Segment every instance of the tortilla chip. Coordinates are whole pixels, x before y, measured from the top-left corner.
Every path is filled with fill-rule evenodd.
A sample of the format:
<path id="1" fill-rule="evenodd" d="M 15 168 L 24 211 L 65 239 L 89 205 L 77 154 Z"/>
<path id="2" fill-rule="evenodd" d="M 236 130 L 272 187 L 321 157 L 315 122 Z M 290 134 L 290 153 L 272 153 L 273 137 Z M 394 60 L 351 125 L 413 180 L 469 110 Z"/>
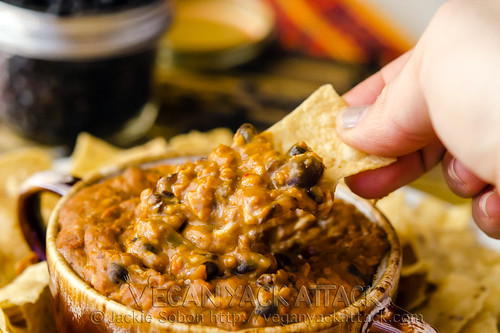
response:
<path id="1" fill-rule="evenodd" d="M 424 319 L 428 320 L 440 328 L 442 332 L 497 332 L 496 326 L 500 315 L 500 285 L 498 281 L 500 274 L 500 253 L 488 248 L 478 240 L 475 230 L 471 226 L 470 204 L 460 205 L 452 205 L 446 202 L 421 193 L 407 193 L 400 191 L 381 200 L 377 204 L 394 225 L 397 232 L 402 234 L 402 242 L 406 248 L 411 243 L 418 261 L 409 263 L 403 258 L 402 276 L 398 298 L 399 304 L 412 308 L 415 304 L 424 300 L 417 309 L 425 315 Z M 474 315 L 469 314 L 463 318 L 464 308 L 468 308 Z M 426 281 L 421 280 L 424 272 L 427 272 Z M 423 286 L 424 281 L 430 287 L 424 290 Z M 488 290 L 484 292 L 480 290 L 485 285 Z M 434 285 L 437 289 L 433 294 L 432 291 Z M 446 297 L 453 304 L 447 304 Z M 407 194 L 419 194 L 417 197 Z"/>
<path id="2" fill-rule="evenodd" d="M 475 234 L 471 227 L 471 213 L 469 204 L 453 205 L 429 195 L 421 195 L 419 200 L 415 200 L 409 205 L 401 195 L 406 196 L 405 192 L 398 192 L 380 200 L 377 205 L 393 224 L 404 246 L 409 243 L 413 249 L 418 260 L 422 260 L 428 265 L 429 281 L 437 284 L 451 272 L 466 273 L 474 269 L 477 273 L 474 278 L 485 273 L 489 268 L 477 259 L 485 248 L 479 244 Z M 408 271 L 408 267 L 403 267 L 404 274 Z M 406 197 L 410 199 L 415 199 L 414 195 Z"/>
<path id="3" fill-rule="evenodd" d="M 5 195 L 12 198 L 16 198 L 21 185 L 30 175 L 36 172 L 46 170 L 50 168 L 52 164 L 52 160 L 50 155 L 47 150 L 39 148 L 24 148 L 0 155 L 0 195 Z"/>
<path id="4" fill-rule="evenodd" d="M 381 199 L 377 201 L 376 206 L 385 215 L 390 219 L 391 223 L 395 228 L 398 232 L 398 234 L 405 233 L 410 230 L 409 221 L 406 215 L 408 208 L 405 200 L 406 194 L 404 191 L 400 190 L 390 194 L 390 195 Z"/>
<path id="5" fill-rule="evenodd" d="M 0 308 L 8 319 L 6 325 L 11 333 L 35 333 L 56 332 L 51 301 L 50 291 L 48 286 L 49 276 L 46 262 L 41 262 L 27 268 L 23 273 L 10 284 L 0 289 Z"/>
<path id="6" fill-rule="evenodd" d="M 396 159 L 392 158 L 386 158 L 367 154 L 351 147 L 342 142 L 337 133 L 336 126 L 337 118 L 343 108 L 347 106 L 345 102 L 335 91 L 331 85 L 324 85 L 317 90 L 305 101 L 291 113 L 266 131 L 272 135 L 276 149 L 284 153 L 293 145 L 301 141 L 305 141 L 309 147 L 321 157 L 326 167 L 325 176 L 327 180 L 337 183 L 339 179 L 364 171 L 379 168 L 393 163 Z"/>
<path id="7" fill-rule="evenodd" d="M 187 156 L 207 155 L 209 153 L 220 144 L 231 145 L 233 134 L 229 129 L 223 128 L 218 128 L 205 133 L 197 131 L 192 131 L 187 134 L 183 134 L 172 138 L 169 142 L 170 147 L 176 151 L 184 153 Z"/>
<path id="8" fill-rule="evenodd" d="M 106 142 L 87 133 L 83 133 L 79 135 L 72 157 L 72 164 L 71 173 L 77 177 L 82 178 L 96 171 L 111 165 L 117 165 L 131 161 L 156 155 L 170 155 L 175 156 L 182 155 L 186 156 L 205 155 L 220 144 L 230 144 L 232 140 L 232 132 L 228 129 L 221 128 L 206 132 L 193 131 L 187 134 L 180 135 L 172 138 L 168 144 L 163 138 L 156 138 L 142 145 L 127 149 L 120 149 Z"/>
<path id="9" fill-rule="evenodd" d="M 498 320 L 496 316 L 491 312 L 486 311 L 483 309 L 479 314 L 468 322 L 461 332 L 464 333 L 486 333 L 484 332 L 493 333 L 499 333 L 498 324 Z"/>
<path id="10" fill-rule="evenodd" d="M 453 205 L 432 196 L 426 196 L 419 204 L 415 210 L 415 214 L 414 218 L 419 221 L 419 225 L 430 223 L 432 228 L 460 231 L 465 229 L 469 230 L 471 213 L 470 206 L 468 203 L 459 205 Z"/>
<path id="11" fill-rule="evenodd" d="M 39 144 L 29 140 L 23 138 L 16 133 L 5 124 L 0 123 L 0 153 L 1 153 L 18 149 L 21 147 L 38 146 Z"/>
<path id="12" fill-rule="evenodd" d="M 482 280 L 488 287 L 490 289 L 490 293 L 485 302 L 484 306 L 483 311 L 490 312 L 494 314 L 497 320 L 500 319 L 500 285 L 499 281 L 500 271 L 500 265 L 498 262 L 492 265 L 491 261 L 487 263 L 490 259 L 496 259 L 500 258 L 500 254 L 495 251 L 490 251 L 487 253 L 480 253 L 479 255 L 485 265 L 489 268 L 483 272 L 484 276 Z"/>
<path id="13" fill-rule="evenodd" d="M 77 177 L 82 178 L 87 174 L 101 167 L 118 155 L 121 150 L 106 142 L 87 133 L 81 133 L 77 139 L 75 147 L 71 157 L 72 166 L 71 171 L 72 174 Z"/>
<path id="14" fill-rule="evenodd" d="M 83 133 L 78 136 L 75 148 L 71 157 L 72 163 L 71 172 L 75 177 L 82 178 L 94 172 L 110 165 L 114 165 L 137 159 L 151 155 L 159 154 L 168 151 L 168 147 L 166 141 L 162 138 L 157 138 L 139 146 L 129 149 L 121 149 L 110 144 L 105 141 L 86 133 Z"/>
<path id="15" fill-rule="evenodd" d="M 459 332 L 462 327 L 480 311 L 489 292 L 486 286 L 480 284 L 463 274 L 450 274 L 438 287 L 438 288 L 431 296 L 427 304 L 424 308 L 415 310 L 419 313 L 423 315 L 424 320 L 442 332 L 453 333 Z"/>
<path id="16" fill-rule="evenodd" d="M 30 252 L 29 248 L 25 241 L 21 231 L 17 223 L 17 218 L 15 214 L 15 201 L 4 197 L 0 197 L 0 224 L 2 232 L 0 234 L 0 287 L 4 286 L 15 278 L 17 274 L 15 267 L 18 260 L 20 260 Z"/>
<path id="17" fill-rule="evenodd" d="M 113 162 L 114 163 L 120 164 L 156 155 L 166 154 L 172 151 L 168 146 L 167 142 L 164 138 L 158 137 L 147 142 L 147 143 L 124 150 L 121 151 Z"/>
<path id="18" fill-rule="evenodd" d="M 25 148 L 0 155 L 0 230 L 3 230 L 0 234 L 0 288 L 12 280 L 17 276 L 15 267 L 17 262 L 25 257 L 30 251 L 17 222 L 16 207 L 18 193 L 23 182 L 32 174 L 36 172 L 45 170 L 50 168 L 52 164 L 51 157 L 47 150 L 36 148 Z"/>
<path id="19" fill-rule="evenodd" d="M 6 316 L 0 308 L 0 332 L 5 333 L 10 333 L 10 330 L 7 329 L 8 318 Z"/>
<path id="20" fill-rule="evenodd" d="M 406 265 L 402 267 L 401 274 L 403 276 L 411 276 L 417 274 L 419 274 L 418 275 L 427 273 L 429 270 L 429 266 L 428 262 L 424 259 L 422 259 L 411 265 Z"/>

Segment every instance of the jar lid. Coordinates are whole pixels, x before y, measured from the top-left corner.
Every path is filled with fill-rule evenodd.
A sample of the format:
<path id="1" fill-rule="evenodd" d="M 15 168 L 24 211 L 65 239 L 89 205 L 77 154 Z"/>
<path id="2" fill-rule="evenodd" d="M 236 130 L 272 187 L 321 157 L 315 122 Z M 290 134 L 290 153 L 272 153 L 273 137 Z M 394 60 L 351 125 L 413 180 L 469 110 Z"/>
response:
<path id="1" fill-rule="evenodd" d="M 50 14 L 33 11 L 0 2 L 0 49 L 9 53 L 38 59 L 61 60 L 95 59 L 119 55 L 149 45 L 160 37 L 171 20 L 171 14 L 170 1 L 161 0 L 144 6 L 112 13 L 72 17 L 61 17 Z"/>
<path id="2" fill-rule="evenodd" d="M 203 69 L 224 69 L 241 64 L 257 56 L 263 47 L 273 36 L 275 24 L 275 15 L 269 4 L 261 0 L 179 0 L 174 2 L 175 8 L 175 15 L 171 28 L 162 39 L 160 45 L 160 64 Z"/>

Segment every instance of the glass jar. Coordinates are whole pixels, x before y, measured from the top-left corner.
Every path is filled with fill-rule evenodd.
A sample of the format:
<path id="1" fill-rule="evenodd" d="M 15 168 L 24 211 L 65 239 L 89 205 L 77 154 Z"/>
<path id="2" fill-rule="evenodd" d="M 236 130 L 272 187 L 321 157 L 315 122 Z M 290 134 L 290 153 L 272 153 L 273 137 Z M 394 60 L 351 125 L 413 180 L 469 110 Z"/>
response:
<path id="1" fill-rule="evenodd" d="M 120 131 L 128 122 L 146 109 L 150 99 L 155 56 L 158 41 L 171 20 L 169 1 L 141 1 L 139 6 L 128 5 L 89 8 L 70 6 L 32 8 L 29 1 L 15 0 L 27 8 L 22 8 L 0 1 L 0 116 L 3 122 L 25 137 L 49 144 L 71 144 L 81 131 L 87 131 L 102 137 L 108 137 Z M 114 3 L 105 0 L 92 3 Z M 79 3 L 82 1 L 71 1 L 66 3 Z M 61 4 L 65 1 L 52 1 Z M 114 1 L 123 3 L 128 1 Z"/>

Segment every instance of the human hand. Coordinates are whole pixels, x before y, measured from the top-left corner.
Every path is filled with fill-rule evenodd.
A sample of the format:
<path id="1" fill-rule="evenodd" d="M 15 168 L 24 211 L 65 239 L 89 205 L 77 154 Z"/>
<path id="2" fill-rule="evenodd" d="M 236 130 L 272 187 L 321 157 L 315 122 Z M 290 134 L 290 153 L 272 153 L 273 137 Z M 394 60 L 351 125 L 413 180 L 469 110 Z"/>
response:
<path id="1" fill-rule="evenodd" d="M 433 19 L 414 49 L 394 61 L 347 93 L 344 98 L 352 107 L 345 110 L 339 123 L 339 134 L 346 143 L 366 152 L 383 156 L 398 157 L 398 161 L 390 166 L 349 177 L 346 181 L 353 191 L 367 198 L 380 197 L 417 178 L 442 160 L 446 180 L 450 188 L 461 197 L 472 197 L 473 217 L 481 229 L 492 237 L 500 238 L 500 198 L 496 190 L 500 183 L 500 2 L 496 0 L 471 1 L 463 0 L 453 0 L 442 6 Z"/>

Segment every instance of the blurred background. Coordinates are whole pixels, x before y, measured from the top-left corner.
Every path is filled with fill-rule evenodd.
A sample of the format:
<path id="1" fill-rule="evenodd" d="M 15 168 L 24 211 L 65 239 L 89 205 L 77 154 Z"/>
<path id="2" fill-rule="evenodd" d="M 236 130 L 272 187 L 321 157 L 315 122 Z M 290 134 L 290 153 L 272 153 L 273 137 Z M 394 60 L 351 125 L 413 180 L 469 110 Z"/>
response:
<path id="1" fill-rule="evenodd" d="M 59 156 L 69 155 L 79 133 L 85 131 L 123 148 L 143 143 L 157 137 L 169 138 L 193 130 L 205 131 L 220 127 L 227 127 L 234 131 L 244 122 L 250 122 L 262 131 L 290 112 L 322 84 L 331 83 L 341 95 L 392 60 L 413 47 L 435 12 L 445 0 L 399 1 L 395 0 L 97 0 L 1 0 L 0 8 L 0 153 L 25 145 L 47 145 L 57 148 Z M 452 202 L 461 202 L 446 188 L 439 166 L 412 185 Z"/>
<path id="2" fill-rule="evenodd" d="M 396 0 L 174 0 L 166 2 L 167 6 L 154 9 L 168 11 L 161 34 L 154 41 L 158 57 L 154 60 L 150 53 L 115 50 L 115 54 L 84 54 L 75 47 L 76 53 L 52 54 L 46 52 L 47 44 L 56 45 L 52 35 L 43 40 L 44 35 L 33 31 L 39 50 L 25 50 L 20 39 L 15 47 L 0 38 L 0 115 L 3 120 L 0 129 L 0 151 L 27 143 L 20 137 L 27 137 L 33 142 L 71 147 L 78 131 L 88 131 L 121 146 L 129 146 L 159 136 L 167 138 L 193 129 L 204 130 L 220 127 L 235 129 L 243 122 L 251 122 L 262 130 L 277 121 L 293 109 L 321 84 L 331 83 L 340 94 L 412 47 L 443 0 L 400 1 Z M 116 13 L 147 6 L 156 1 L 102 1 L 103 5 L 92 7 L 82 0 L 53 1 L 5 0 L 0 2 L 0 15 L 7 18 L 0 25 L 0 35 L 33 18 L 11 13 L 12 7 L 65 22 L 96 15 L 105 18 L 96 24 L 103 31 L 115 29 Z M 155 29 L 145 25 L 142 31 L 125 31 L 121 39 Z M 42 33 L 46 21 L 37 22 Z M 145 90 L 148 80 L 152 81 L 151 90 Z M 74 36 L 62 36 L 69 42 Z M 95 34 L 101 44 L 107 42 Z M 79 100 L 77 104 L 64 101 Z M 97 129 L 96 122 L 104 125 Z M 101 45 L 99 49 L 104 50 L 108 47 Z M 151 78 L 146 73 L 153 70 Z"/>
<path id="3" fill-rule="evenodd" d="M 177 131 L 185 131 L 191 128 L 204 130 L 217 126 L 228 126 L 234 130 L 243 122 L 250 122 L 262 129 L 277 121 L 293 109 L 320 85 L 331 82 L 340 95 L 385 64 L 411 48 L 442 1 L 431 0 L 415 1 L 381 0 L 272 0 L 250 1 L 210 0 L 182 0 L 177 2 L 179 11 L 171 29 L 164 38 L 162 45 L 170 54 L 170 58 L 161 57 L 158 84 L 162 105 L 158 123 L 153 130 L 155 134 Z M 221 17 L 211 12 L 208 5 L 201 16 L 191 8 L 190 3 L 210 3 L 219 14 L 224 3 L 234 8 Z M 212 31 L 200 22 L 213 20 L 220 26 Z M 246 10 L 246 21 L 230 11 Z M 250 57 L 243 59 L 233 48 L 238 49 L 238 45 Z M 208 57 L 210 46 L 215 50 L 219 47 L 219 54 Z M 186 57 L 188 47 L 195 56 Z M 189 39 L 190 45 L 183 45 L 183 38 Z M 260 5 L 244 7 L 253 2 Z M 255 20 L 252 15 L 260 16 L 261 20 Z M 182 109 L 182 113 L 168 112 Z M 247 35 L 235 36 L 242 32 Z"/>

